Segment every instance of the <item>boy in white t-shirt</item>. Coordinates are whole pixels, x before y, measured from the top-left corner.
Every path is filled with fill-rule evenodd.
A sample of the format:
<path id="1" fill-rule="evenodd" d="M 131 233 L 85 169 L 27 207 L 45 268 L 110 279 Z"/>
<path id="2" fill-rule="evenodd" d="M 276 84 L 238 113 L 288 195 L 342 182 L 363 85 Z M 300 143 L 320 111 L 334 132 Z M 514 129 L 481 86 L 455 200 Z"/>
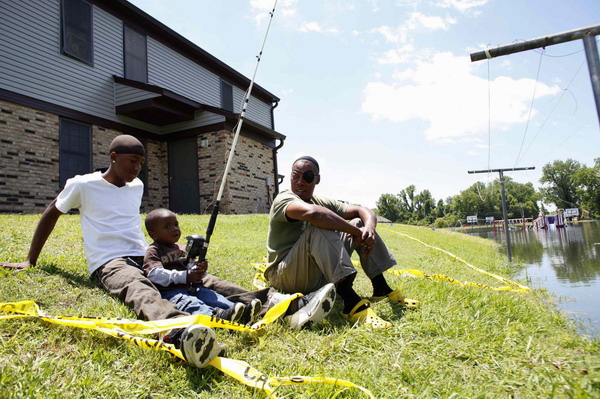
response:
<path id="1" fill-rule="evenodd" d="M 107 171 L 75 176 L 68 180 L 62 192 L 47 207 L 37 225 L 26 260 L 21 263 L 0 263 L 1 267 L 22 270 L 35 265 L 45 243 L 60 216 L 74 208 L 79 209 L 85 251 L 90 275 L 106 291 L 118 297 L 134 310 L 137 315 L 147 320 L 164 319 L 188 315 L 163 298 L 153 284 L 145 277 L 141 267 L 147 246 L 141 227 L 140 208 L 144 185 L 137 177 L 145 160 L 145 150 L 141 142 L 133 136 L 120 135 L 113 140 L 109 148 L 110 165 Z M 181 350 L 188 363 L 198 367 L 205 367 L 223 348 L 217 343 L 215 333 L 209 328 L 198 324 L 183 329 L 174 330 L 162 339 L 166 342 L 172 343 Z"/>

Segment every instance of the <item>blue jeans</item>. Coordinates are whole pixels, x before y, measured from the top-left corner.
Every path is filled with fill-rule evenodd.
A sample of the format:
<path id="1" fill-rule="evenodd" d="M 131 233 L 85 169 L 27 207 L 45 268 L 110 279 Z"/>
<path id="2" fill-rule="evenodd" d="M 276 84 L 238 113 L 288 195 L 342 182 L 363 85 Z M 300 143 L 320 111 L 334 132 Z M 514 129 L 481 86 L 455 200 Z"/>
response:
<path id="1" fill-rule="evenodd" d="M 235 304 L 213 290 L 201 286 L 197 286 L 196 294 L 191 294 L 187 288 L 174 289 L 161 292 L 162 297 L 175 305 L 178 310 L 194 315 L 195 314 L 200 314 L 212 316 L 215 308 L 227 309 L 233 306 Z"/>

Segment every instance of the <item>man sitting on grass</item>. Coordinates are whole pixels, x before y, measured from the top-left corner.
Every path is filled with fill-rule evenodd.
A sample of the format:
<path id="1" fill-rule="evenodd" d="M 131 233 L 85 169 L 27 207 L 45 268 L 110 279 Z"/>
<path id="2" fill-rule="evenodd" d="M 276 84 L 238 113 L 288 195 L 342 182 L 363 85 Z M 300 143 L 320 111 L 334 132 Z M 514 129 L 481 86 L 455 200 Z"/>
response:
<path id="1" fill-rule="evenodd" d="M 320 182 L 319 165 L 313 157 L 305 156 L 297 159 L 292 165 L 291 190 L 284 190 L 275 198 L 270 211 L 267 249 L 268 253 L 268 263 L 265 275 L 274 287 L 284 292 L 310 292 L 328 283 L 334 283 L 338 294 L 342 297 L 344 304 L 342 316 L 353 323 L 362 323 L 374 328 L 389 328 L 392 324 L 379 317 L 370 307 L 370 301 L 360 297 L 353 289 L 353 282 L 357 273 L 349 256 L 355 249 L 358 253 L 361 264 L 373 287 L 371 302 L 386 299 L 411 307 L 417 306 L 417 301 L 405 299 L 400 292 L 389 287 L 383 275 L 384 271 L 396 265 L 396 261 L 376 232 L 376 215 L 366 207 L 347 204 L 339 201 L 313 195 L 316 185 Z"/>
<path id="2" fill-rule="evenodd" d="M 137 177 L 145 160 L 145 149 L 139 140 L 130 135 L 119 135 L 111 143 L 109 149 L 110 166 L 106 172 L 96 172 L 68 179 L 64 188 L 45 210 L 35 230 L 27 257 L 23 263 L 0 263 L 2 267 L 22 270 L 35 265 L 44 245 L 54 228 L 59 217 L 74 208 L 79 209 L 85 251 L 90 275 L 103 289 L 124 301 L 140 317 L 147 320 L 165 319 L 190 315 L 179 310 L 169 301 L 161 298 L 160 293 L 144 275 L 141 266 L 147 246 L 141 227 L 141 219 L 139 213 L 143 191 L 143 183 Z M 174 344 L 183 354 L 188 363 L 198 367 L 205 367 L 221 350 L 221 346 L 217 344 L 215 332 L 203 325 L 192 325 L 184 329 L 174 330 L 165 337 L 165 341 Z"/>
<path id="3" fill-rule="evenodd" d="M 281 294 L 272 288 L 250 291 L 206 272 L 208 265 L 206 261 L 199 264 L 197 268 L 188 270 L 180 259 L 185 253 L 177 243 L 181 235 L 176 215 L 168 209 L 155 209 L 148 214 L 145 221 L 146 229 L 155 242 L 149 246 L 144 261 L 144 270 L 150 280 L 159 288 L 162 296 L 176 305 L 178 309 L 193 314 L 199 313 L 216 316 L 227 320 L 253 324 L 258 316 L 265 314 L 268 309 L 290 297 L 290 295 Z M 290 302 L 284 317 L 292 330 L 307 327 L 324 318 L 331 311 L 335 297 L 334 285 L 329 284 Z M 196 292 L 192 294 L 189 290 L 190 284 L 195 284 Z M 226 304 L 233 306 L 226 310 L 218 309 Z M 235 306 L 244 304 L 244 309 Z"/>

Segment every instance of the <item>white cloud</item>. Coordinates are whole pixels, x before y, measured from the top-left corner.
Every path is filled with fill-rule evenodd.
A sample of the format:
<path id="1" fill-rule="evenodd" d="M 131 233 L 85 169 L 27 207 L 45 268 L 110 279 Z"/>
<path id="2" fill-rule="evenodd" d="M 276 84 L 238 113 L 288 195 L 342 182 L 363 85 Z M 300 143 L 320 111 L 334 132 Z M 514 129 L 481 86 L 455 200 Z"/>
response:
<path id="1" fill-rule="evenodd" d="M 456 19 L 449 17 L 428 16 L 418 12 L 413 12 L 410 17 L 405 23 L 394 28 L 385 25 L 373 29 L 372 31 L 383 35 L 387 42 L 396 43 L 403 43 L 407 42 L 409 32 L 419 29 L 421 27 L 431 30 L 447 30 L 452 25 L 456 23 Z"/>
<path id="2" fill-rule="evenodd" d="M 388 64 L 399 64 L 404 63 L 410 60 L 414 52 L 414 47 L 410 43 L 399 48 L 386 51 L 383 56 L 377 59 L 377 63 L 385 65 Z"/>
<path id="3" fill-rule="evenodd" d="M 299 31 L 304 32 L 321 32 L 322 30 L 321 26 L 316 22 L 304 22 L 298 29 Z"/>
<path id="4" fill-rule="evenodd" d="M 364 89 L 362 111 L 370 115 L 374 121 L 404 122 L 419 119 L 427 121 L 429 126 L 424 130 L 425 137 L 431 142 L 454 142 L 474 139 L 477 134 L 488 131 L 488 81 L 473 74 L 474 67 L 467 56 L 456 56 L 448 52 L 440 52 L 430 57 L 419 59 L 415 62 L 414 68 L 408 69 L 394 75 L 395 80 L 391 83 L 377 82 L 369 82 Z M 493 130 L 498 131 L 506 130 L 515 124 L 527 121 L 530 100 L 535 83 L 534 79 L 516 79 L 500 76 L 490 82 L 493 106 L 491 125 Z M 535 98 L 559 93 L 559 86 L 550 86 L 538 81 Z"/>
<path id="5" fill-rule="evenodd" d="M 461 12 L 465 12 L 477 7 L 485 5 L 489 0 L 441 0 L 437 5 L 444 8 L 453 8 Z"/>

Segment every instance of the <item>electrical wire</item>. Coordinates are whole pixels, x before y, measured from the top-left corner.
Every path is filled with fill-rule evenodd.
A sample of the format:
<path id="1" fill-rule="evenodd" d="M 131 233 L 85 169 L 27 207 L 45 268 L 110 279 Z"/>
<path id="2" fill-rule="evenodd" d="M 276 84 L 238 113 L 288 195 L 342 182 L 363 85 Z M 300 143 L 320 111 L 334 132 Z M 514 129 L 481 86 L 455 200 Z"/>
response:
<path id="1" fill-rule="evenodd" d="M 539 74 L 541 69 L 542 57 L 543 53 L 542 53 L 539 60 L 535 83 L 531 102 L 529 110 L 528 117 L 519 152 L 515 161 L 513 168 L 517 168 L 516 167 L 520 158 L 523 147 L 527 133 L 528 128 L 531 117 L 531 115 L 533 108 L 537 87 L 539 80 Z"/>

